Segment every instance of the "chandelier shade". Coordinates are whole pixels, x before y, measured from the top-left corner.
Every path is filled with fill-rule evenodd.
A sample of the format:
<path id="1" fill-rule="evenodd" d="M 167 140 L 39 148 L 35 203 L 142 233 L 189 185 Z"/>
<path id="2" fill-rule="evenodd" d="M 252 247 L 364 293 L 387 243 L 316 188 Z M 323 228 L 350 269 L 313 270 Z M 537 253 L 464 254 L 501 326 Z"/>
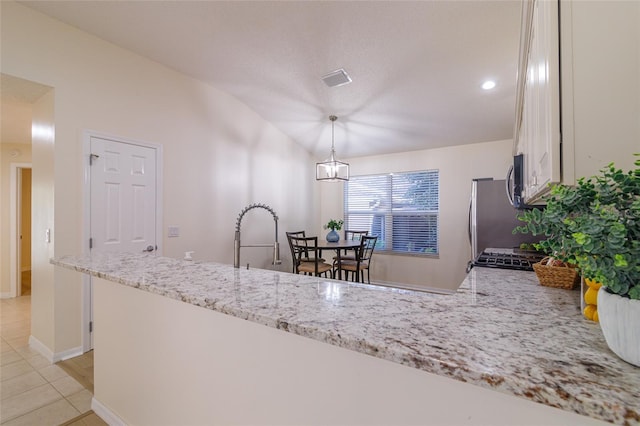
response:
<path id="1" fill-rule="evenodd" d="M 349 164 L 347 163 L 336 160 L 335 156 L 334 137 L 334 125 L 337 118 L 334 114 L 329 117 L 332 123 L 332 142 L 330 156 L 325 161 L 316 163 L 316 180 L 321 181 L 337 182 L 338 181 L 349 181 Z"/>

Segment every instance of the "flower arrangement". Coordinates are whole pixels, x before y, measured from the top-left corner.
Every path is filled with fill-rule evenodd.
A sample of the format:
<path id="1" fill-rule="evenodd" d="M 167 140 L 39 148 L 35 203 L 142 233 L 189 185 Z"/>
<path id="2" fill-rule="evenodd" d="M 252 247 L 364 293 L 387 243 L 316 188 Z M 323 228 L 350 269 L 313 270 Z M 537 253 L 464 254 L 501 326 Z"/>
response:
<path id="1" fill-rule="evenodd" d="M 328 223 L 323 226 L 324 229 L 331 229 L 332 231 L 341 230 L 342 226 L 345 222 L 342 220 L 338 220 L 330 219 Z"/>

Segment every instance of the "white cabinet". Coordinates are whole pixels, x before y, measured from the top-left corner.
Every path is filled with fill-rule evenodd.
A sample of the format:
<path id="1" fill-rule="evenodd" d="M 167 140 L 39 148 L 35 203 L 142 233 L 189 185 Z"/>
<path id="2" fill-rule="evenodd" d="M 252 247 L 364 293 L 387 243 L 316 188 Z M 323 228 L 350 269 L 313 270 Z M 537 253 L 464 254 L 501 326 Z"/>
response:
<path id="1" fill-rule="evenodd" d="M 633 167 L 634 153 L 640 153 L 640 1 L 590 1 L 524 0 L 523 5 L 523 17 L 514 144 L 514 154 L 524 153 L 524 172 L 523 195 L 526 203 L 534 203 L 549 190 L 549 184 L 558 183 L 574 184 L 579 177 L 594 175 L 604 166 L 612 162 L 625 170 Z"/>
<path id="2" fill-rule="evenodd" d="M 523 26 L 526 32 L 522 38 L 520 70 L 519 93 L 520 110 L 517 132 L 518 153 L 524 153 L 524 170 L 525 182 L 523 186 L 523 196 L 527 201 L 545 192 L 549 185 L 560 181 L 560 90 L 559 86 L 560 74 L 558 48 L 558 3 L 554 1 L 531 1 L 524 3 L 523 14 Z"/>

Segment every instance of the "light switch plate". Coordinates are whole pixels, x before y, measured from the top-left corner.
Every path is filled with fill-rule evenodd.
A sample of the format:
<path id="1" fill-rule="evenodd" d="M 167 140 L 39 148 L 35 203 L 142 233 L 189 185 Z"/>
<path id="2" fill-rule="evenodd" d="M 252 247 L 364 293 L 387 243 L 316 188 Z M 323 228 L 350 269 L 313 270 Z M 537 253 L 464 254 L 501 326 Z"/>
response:
<path id="1" fill-rule="evenodd" d="M 179 227 L 177 226 L 169 226 L 168 231 L 168 237 L 179 237 Z"/>

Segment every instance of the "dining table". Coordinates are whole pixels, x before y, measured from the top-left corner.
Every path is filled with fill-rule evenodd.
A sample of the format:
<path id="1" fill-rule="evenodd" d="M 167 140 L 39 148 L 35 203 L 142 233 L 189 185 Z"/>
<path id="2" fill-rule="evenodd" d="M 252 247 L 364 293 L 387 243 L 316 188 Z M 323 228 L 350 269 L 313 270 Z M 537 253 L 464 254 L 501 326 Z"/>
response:
<path id="1" fill-rule="evenodd" d="M 318 239 L 318 247 L 320 251 L 320 257 L 322 254 L 322 250 L 334 250 L 336 254 L 336 260 L 339 264 L 343 250 L 354 250 L 361 246 L 361 240 L 355 240 L 341 239 L 336 242 L 330 242 L 323 239 Z M 337 279 L 342 280 L 342 273 L 341 269 L 338 269 L 338 275 Z"/>

